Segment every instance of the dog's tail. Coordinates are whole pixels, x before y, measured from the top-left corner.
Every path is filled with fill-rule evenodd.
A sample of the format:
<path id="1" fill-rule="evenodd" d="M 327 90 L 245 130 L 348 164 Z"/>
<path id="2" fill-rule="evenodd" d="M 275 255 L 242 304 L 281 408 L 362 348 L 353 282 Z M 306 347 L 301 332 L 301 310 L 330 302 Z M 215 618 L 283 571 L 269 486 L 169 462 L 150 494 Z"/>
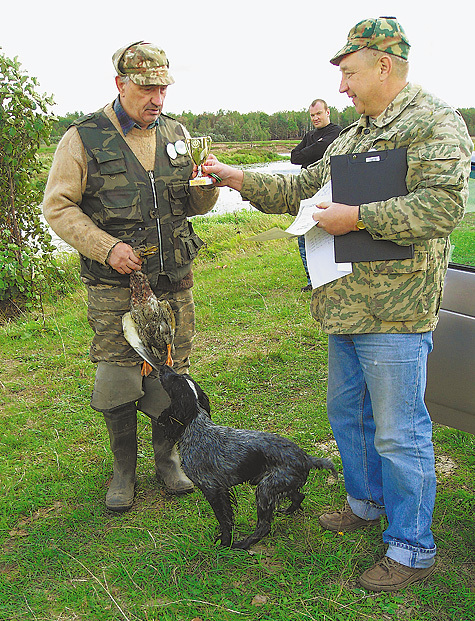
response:
<path id="1" fill-rule="evenodd" d="M 312 456 L 310 456 L 313 466 L 313 468 L 318 469 L 325 469 L 331 471 L 335 478 L 338 478 L 338 474 L 336 470 L 335 466 L 331 459 L 323 458 L 319 458 Z"/>

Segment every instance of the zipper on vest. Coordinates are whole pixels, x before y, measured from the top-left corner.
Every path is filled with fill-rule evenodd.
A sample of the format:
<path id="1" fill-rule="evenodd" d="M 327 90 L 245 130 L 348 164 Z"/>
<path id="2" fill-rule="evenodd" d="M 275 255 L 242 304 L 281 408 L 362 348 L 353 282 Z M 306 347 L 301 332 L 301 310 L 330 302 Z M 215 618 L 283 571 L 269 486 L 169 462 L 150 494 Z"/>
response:
<path id="1" fill-rule="evenodd" d="M 157 224 L 158 240 L 159 249 L 160 269 L 160 273 L 164 273 L 163 248 L 162 239 L 159 218 L 158 216 L 156 220 Z M 151 182 L 153 198 L 153 206 L 158 214 L 158 202 L 156 192 L 154 175 L 154 171 L 148 171 Z"/>

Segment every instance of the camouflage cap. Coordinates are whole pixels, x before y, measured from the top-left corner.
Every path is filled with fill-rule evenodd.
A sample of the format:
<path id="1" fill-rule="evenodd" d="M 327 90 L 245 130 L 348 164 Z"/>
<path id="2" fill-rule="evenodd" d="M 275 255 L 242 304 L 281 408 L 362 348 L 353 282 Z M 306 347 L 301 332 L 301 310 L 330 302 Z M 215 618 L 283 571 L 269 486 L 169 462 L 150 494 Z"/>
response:
<path id="1" fill-rule="evenodd" d="M 143 41 L 139 41 L 125 46 L 116 51 L 112 58 L 113 64 L 119 76 L 128 77 L 136 84 L 143 86 L 148 85 L 169 85 L 174 83 L 174 78 L 168 73 L 169 63 L 167 58 L 165 52 L 154 45 Z"/>
<path id="2" fill-rule="evenodd" d="M 376 19 L 372 18 L 361 21 L 348 32 L 347 44 L 330 60 L 331 63 L 338 66 L 343 57 L 364 48 L 368 48 L 389 53 L 407 60 L 410 46 L 406 35 L 402 27 L 395 17 L 380 17 Z"/>

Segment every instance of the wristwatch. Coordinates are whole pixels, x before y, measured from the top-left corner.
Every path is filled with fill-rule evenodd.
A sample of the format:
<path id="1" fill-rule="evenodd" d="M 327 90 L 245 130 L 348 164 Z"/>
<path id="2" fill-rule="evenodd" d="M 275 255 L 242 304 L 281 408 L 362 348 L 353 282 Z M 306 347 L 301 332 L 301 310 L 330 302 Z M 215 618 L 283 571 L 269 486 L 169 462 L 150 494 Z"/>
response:
<path id="1" fill-rule="evenodd" d="M 366 228 L 366 227 L 363 221 L 361 220 L 360 207 L 358 209 L 358 219 L 356 223 L 356 225 L 357 229 L 362 230 Z"/>

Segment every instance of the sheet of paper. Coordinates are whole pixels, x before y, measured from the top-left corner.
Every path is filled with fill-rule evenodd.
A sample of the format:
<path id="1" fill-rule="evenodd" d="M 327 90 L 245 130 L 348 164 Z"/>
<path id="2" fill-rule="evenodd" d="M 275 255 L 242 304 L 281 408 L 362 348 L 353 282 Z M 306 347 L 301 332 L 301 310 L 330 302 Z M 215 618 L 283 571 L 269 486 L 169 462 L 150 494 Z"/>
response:
<path id="1" fill-rule="evenodd" d="M 352 263 L 336 263 L 334 256 L 334 237 L 316 226 L 305 232 L 305 241 L 307 265 L 313 288 L 316 288 L 342 277 L 352 272 Z"/>
<path id="2" fill-rule="evenodd" d="M 285 230 L 281 229 L 277 227 L 273 227 L 273 228 L 258 234 L 247 239 L 251 239 L 254 241 L 266 241 L 273 240 L 281 238 L 291 238 L 295 236 L 291 233 L 289 233 Z"/>
<path id="3" fill-rule="evenodd" d="M 332 198 L 331 187 L 331 181 L 328 181 L 313 197 L 301 201 L 299 212 L 290 226 L 285 230 L 275 227 L 269 230 L 248 238 L 254 241 L 265 241 L 303 235 L 308 231 L 315 226 L 316 222 L 312 217 L 316 210 L 316 205 L 326 202 L 331 202 Z"/>
<path id="4" fill-rule="evenodd" d="M 331 181 L 328 181 L 313 197 L 301 201 L 299 211 L 293 222 L 286 230 L 288 232 L 296 236 L 303 235 L 308 231 L 315 226 L 316 222 L 312 216 L 317 210 L 316 205 L 322 203 L 331 202 L 332 198 Z"/>
<path id="5" fill-rule="evenodd" d="M 336 263 L 334 256 L 334 237 L 316 226 L 316 222 L 312 217 L 316 210 L 316 205 L 332 201 L 332 190 L 331 181 L 326 184 L 312 197 L 301 201 L 299 212 L 290 226 L 285 230 L 276 227 L 249 238 L 255 241 L 267 241 L 282 238 L 289 238 L 301 235 L 305 236 L 307 263 L 313 288 L 316 288 L 342 277 L 352 272 L 352 263 Z"/>

